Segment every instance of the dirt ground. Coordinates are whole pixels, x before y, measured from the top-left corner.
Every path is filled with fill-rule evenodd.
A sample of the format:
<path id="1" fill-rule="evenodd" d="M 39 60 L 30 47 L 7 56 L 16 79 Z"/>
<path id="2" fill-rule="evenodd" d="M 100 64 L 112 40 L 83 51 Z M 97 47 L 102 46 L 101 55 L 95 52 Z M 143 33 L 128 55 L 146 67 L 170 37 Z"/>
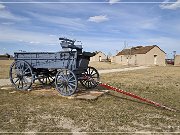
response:
<path id="1" fill-rule="evenodd" d="M 39 86 L 40 89 L 36 90 L 34 85 L 32 91 L 17 91 L 10 87 L 6 89 L 0 88 L 0 132 L 31 132 L 35 133 L 42 132 L 60 132 L 73 133 L 82 132 L 88 134 L 91 132 L 103 133 L 107 132 L 116 133 L 125 132 L 133 134 L 136 133 L 171 133 L 180 133 L 180 112 L 173 112 L 159 108 L 153 106 L 115 92 L 111 92 L 97 99 L 92 101 L 68 99 L 52 93 L 57 93 L 54 88 L 48 88 L 48 91 L 42 91 L 40 90 L 48 87 Z M 122 72 L 106 74 L 101 74 L 101 81 L 133 93 L 160 103 L 173 108 L 180 109 L 180 103 L 179 99 L 180 93 L 180 67 L 154 67 L 152 68 L 144 69 L 133 71 Z M 98 90 L 105 89 L 98 86 Z M 79 84 L 79 91 L 82 86 Z"/>

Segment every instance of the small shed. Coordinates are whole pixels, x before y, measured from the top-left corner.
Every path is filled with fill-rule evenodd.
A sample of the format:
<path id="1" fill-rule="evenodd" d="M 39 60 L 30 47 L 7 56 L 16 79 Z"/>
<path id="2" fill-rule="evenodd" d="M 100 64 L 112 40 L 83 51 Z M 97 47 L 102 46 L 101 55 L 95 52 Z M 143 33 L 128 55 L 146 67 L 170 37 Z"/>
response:
<path id="1" fill-rule="evenodd" d="M 180 66 L 180 55 L 176 55 L 175 57 L 174 64 L 176 66 Z"/>
<path id="2" fill-rule="evenodd" d="M 162 50 L 156 45 L 151 45 L 153 46 L 139 46 L 133 47 L 129 49 L 124 49 L 117 54 L 114 59 L 114 62 L 117 63 L 124 65 L 150 65 L 150 66 L 154 65 L 165 66 L 165 61 L 166 53 Z"/>
<path id="3" fill-rule="evenodd" d="M 90 62 L 99 62 L 104 61 L 108 58 L 107 57 L 104 53 L 100 51 L 96 51 L 95 54 L 96 52 L 95 56 L 94 56 L 90 58 Z"/>

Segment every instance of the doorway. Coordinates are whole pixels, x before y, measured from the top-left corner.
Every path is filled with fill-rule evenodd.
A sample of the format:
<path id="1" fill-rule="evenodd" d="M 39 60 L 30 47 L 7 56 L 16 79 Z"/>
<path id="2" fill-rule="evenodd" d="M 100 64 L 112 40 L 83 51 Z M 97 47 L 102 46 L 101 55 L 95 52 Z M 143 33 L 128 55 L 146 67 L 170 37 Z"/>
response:
<path id="1" fill-rule="evenodd" d="M 102 59 L 100 55 L 99 57 L 99 61 L 102 61 Z"/>
<path id="2" fill-rule="evenodd" d="M 157 65 L 157 55 L 154 55 L 154 65 Z"/>

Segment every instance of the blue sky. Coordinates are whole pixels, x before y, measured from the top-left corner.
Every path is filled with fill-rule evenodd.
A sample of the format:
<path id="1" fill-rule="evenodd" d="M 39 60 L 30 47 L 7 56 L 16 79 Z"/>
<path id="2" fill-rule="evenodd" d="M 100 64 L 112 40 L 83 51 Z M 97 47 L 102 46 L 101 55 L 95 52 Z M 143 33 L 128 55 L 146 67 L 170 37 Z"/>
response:
<path id="1" fill-rule="evenodd" d="M 12 0 L 8 2 L 8 0 L 0 0 L 0 54 L 7 52 L 12 54 L 15 51 L 21 50 L 28 51 L 60 51 L 61 49 L 58 39 L 60 37 L 65 37 L 82 41 L 83 45 L 84 51 L 102 51 L 107 54 L 114 54 L 124 48 L 124 41 L 126 41 L 128 47 L 143 45 L 157 45 L 166 52 L 168 57 L 172 57 L 173 51 L 176 51 L 178 55 L 180 52 L 180 0 L 146 0 L 95 0 L 71 0 L 67 1 L 57 0 L 35 0 Z"/>

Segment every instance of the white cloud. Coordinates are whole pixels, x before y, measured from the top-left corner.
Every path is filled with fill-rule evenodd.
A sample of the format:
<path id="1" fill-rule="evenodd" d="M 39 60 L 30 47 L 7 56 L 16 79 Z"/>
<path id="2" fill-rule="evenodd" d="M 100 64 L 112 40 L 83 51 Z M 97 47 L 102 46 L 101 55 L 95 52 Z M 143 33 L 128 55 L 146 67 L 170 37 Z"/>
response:
<path id="1" fill-rule="evenodd" d="M 7 19 L 15 21 L 26 21 L 30 19 L 25 17 L 15 15 L 11 13 L 11 12 L 6 10 L 2 10 L 1 12 L 0 10 L 0 18 L 5 19 Z"/>
<path id="2" fill-rule="evenodd" d="M 114 4 L 120 1 L 121 0 L 109 0 L 110 5 L 111 4 Z"/>
<path id="3" fill-rule="evenodd" d="M 85 29 L 86 27 L 83 23 L 81 19 L 79 18 L 71 18 L 59 16 L 52 16 L 41 14 L 34 13 L 30 12 L 28 12 L 29 14 L 39 20 L 47 23 L 47 22 L 51 23 L 58 24 L 61 26 L 65 26 L 71 29 L 77 30 L 81 30 L 81 31 Z"/>
<path id="4" fill-rule="evenodd" d="M 110 19 L 105 15 L 98 15 L 100 16 L 95 16 L 89 17 L 88 21 L 99 23 L 101 22 L 108 21 Z"/>
<path id="5" fill-rule="evenodd" d="M 13 25 L 15 23 L 13 22 L 3 22 L 0 24 L 7 25 Z"/>
<path id="6" fill-rule="evenodd" d="M 146 19 L 145 17 L 143 21 L 143 19 L 138 21 L 136 21 L 138 22 L 134 24 L 137 25 L 134 27 L 137 27 L 139 29 L 149 29 L 150 30 L 157 29 L 158 26 L 160 21 L 160 17 L 155 17 L 157 18 Z"/>
<path id="7" fill-rule="evenodd" d="M 35 32 L 27 31 L 15 29 L 16 28 L 10 27 L 0 26 L 1 31 L 0 34 L 0 41 L 17 42 L 21 42 L 33 44 L 57 44 L 58 46 L 59 42 L 58 38 L 53 36 L 54 37 L 49 36 L 49 33 L 45 34 L 47 33 Z"/>
<path id="8" fill-rule="evenodd" d="M 170 1 L 169 0 L 165 0 L 160 6 L 161 9 L 166 9 L 177 10 L 175 9 L 180 8 L 180 0 L 178 0 L 172 4 L 165 3 Z"/>
<path id="9" fill-rule="evenodd" d="M 0 4 L 0 10 L 5 8 L 6 7 L 2 4 Z"/>

